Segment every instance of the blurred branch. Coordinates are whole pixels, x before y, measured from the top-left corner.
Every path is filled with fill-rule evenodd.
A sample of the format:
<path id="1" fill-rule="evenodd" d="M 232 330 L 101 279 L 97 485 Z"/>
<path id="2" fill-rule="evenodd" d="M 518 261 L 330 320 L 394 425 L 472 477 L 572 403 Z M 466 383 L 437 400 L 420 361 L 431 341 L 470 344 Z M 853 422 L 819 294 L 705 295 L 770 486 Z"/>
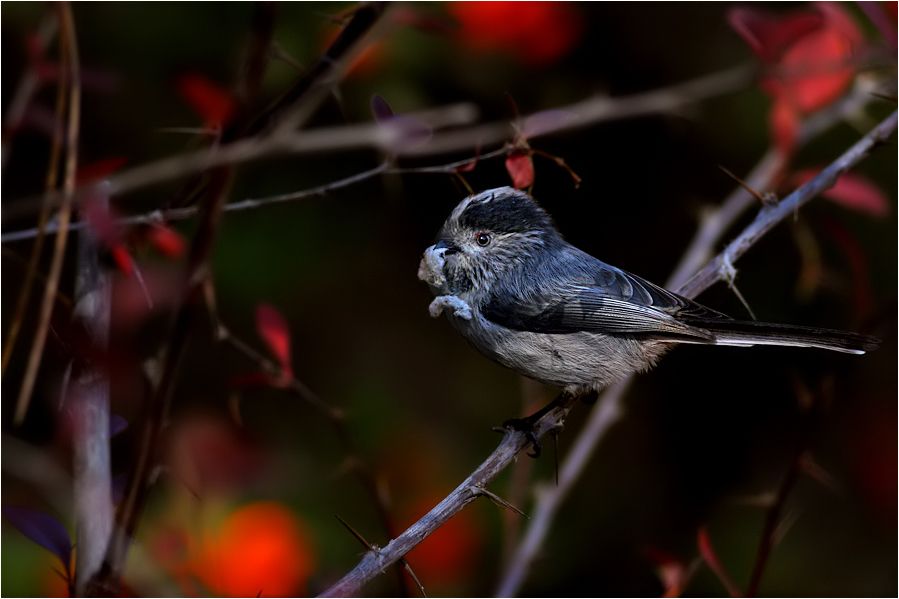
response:
<path id="1" fill-rule="evenodd" d="M 505 597 L 517 594 L 527 575 L 542 545 L 559 508 L 586 466 L 595 448 L 611 427 L 625 413 L 622 404 L 632 376 L 602 393 L 592 411 L 587 424 L 579 434 L 565 460 L 556 486 L 538 488 L 536 495 L 535 513 L 522 540 L 505 568 L 496 595 Z M 689 297 L 697 297 L 705 288 L 690 291 L 681 287 L 687 278 L 711 258 L 715 247 L 723 236 L 748 209 L 760 203 L 745 186 L 738 186 L 720 206 L 707 212 L 702 219 L 698 230 L 666 284 L 667 289 L 676 289 Z M 870 85 L 858 84 L 851 94 L 834 106 L 807 120 L 803 125 L 798 136 L 798 143 L 804 145 L 871 101 Z M 769 190 L 789 165 L 789 158 L 772 147 L 747 176 L 747 186 L 752 189 Z"/>
<path id="2" fill-rule="evenodd" d="M 508 430 L 499 446 L 472 474 L 447 497 L 410 527 L 380 550 L 368 552 L 352 570 L 321 595 L 326 597 L 355 595 L 371 580 L 379 575 L 384 568 L 394 563 L 479 495 L 473 489 L 484 487 L 512 462 L 520 451 L 529 444 L 525 433 Z M 718 281 L 731 279 L 733 273 L 733 263 L 771 228 L 795 212 L 801 206 L 835 183 L 839 175 L 858 163 L 876 146 L 883 143 L 895 131 L 898 115 L 894 112 L 819 174 L 774 206 L 762 207 L 754 221 L 720 254 L 678 291 L 687 297 L 694 298 Z M 562 426 L 576 398 L 568 397 L 535 422 L 533 433 L 538 438 Z M 618 415 L 617 402 L 601 401 L 596 410 L 606 412 L 603 416 L 595 416 L 595 429 L 603 433 Z M 622 382 L 612 388 L 621 391 L 627 382 Z M 539 526 L 548 527 L 549 520 L 545 517 Z M 531 526 L 538 526 L 538 518 L 534 518 Z M 589 456 L 589 451 L 585 451 L 582 460 Z M 592 448 L 584 441 L 586 450 Z M 564 477 L 560 474 L 560 487 Z"/>
<path id="3" fill-rule="evenodd" d="M 813 178 L 776 204 L 762 207 L 755 219 L 716 257 L 680 288 L 680 292 L 687 297 L 694 297 L 715 283 L 722 280 L 731 280 L 735 274 L 733 263 L 740 257 L 774 226 L 788 216 L 797 212 L 800 207 L 834 185 L 840 176 L 860 162 L 876 147 L 884 143 L 894 133 L 897 123 L 897 113 L 893 112 L 876 127 Z"/>
<path id="4" fill-rule="evenodd" d="M 66 139 L 65 138 L 66 157 L 64 172 L 62 202 L 58 216 L 58 233 L 40 307 L 38 323 L 15 408 L 14 423 L 21 424 L 24 420 L 42 359 L 54 303 L 63 265 L 68 236 L 68 230 L 75 193 L 80 116 L 81 87 L 80 82 L 80 65 L 75 26 L 70 4 L 62 3 L 56 6 L 59 13 L 62 65 L 65 76 L 60 82 L 61 86 L 65 80 L 68 87 Z M 44 199 L 44 206 L 49 202 L 49 195 Z"/>
<path id="5" fill-rule="evenodd" d="M 110 453 L 110 384 L 108 373 L 102 368 L 89 362 L 79 366 L 80 373 L 75 382 L 68 402 L 72 419 L 73 467 L 73 489 L 78 553 L 76 565 L 76 592 L 80 595 L 84 593 L 86 583 L 101 567 L 114 524 L 114 515 Z M 94 350 L 105 355 L 108 351 L 109 334 L 112 300 L 112 282 L 110 274 L 101 264 L 99 243 L 88 228 L 80 234 L 75 291 L 76 301 L 74 315 L 87 331 Z"/>
<path id="6" fill-rule="evenodd" d="M 90 583 L 89 591 L 110 593 L 117 589 L 130 542 L 136 531 L 151 484 L 151 472 L 158 458 L 160 441 L 173 399 L 179 368 L 194 323 L 203 306 L 203 294 L 209 274 L 209 263 L 233 176 L 234 163 L 224 162 L 219 164 L 205 164 L 203 169 L 209 169 L 209 183 L 204 187 L 198 210 L 200 216 L 197 231 L 191 241 L 182 297 L 176 310 L 167 345 L 163 351 L 161 376 L 153 391 L 141 433 L 139 450 L 118 515 L 118 524 L 111 539 L 102 568 Z M 240 139 L 251 131 L 250 101 L 245 97 L 245 104 L 222 135 L 223 148 L 242 143 Z M 338 56 L 309 83 L 309 89 L 318 89 L 332 73 L 337 72 L 361 50 L 360 46 L 352 44 L 350 49 Z M 326 96 L 317 95 L 312 101 L 300 93 L 292 102 L 279 105 L 275 111 L 268 113 L 271 119 L 288 114 L 300 101 L 314 110 Z M 269 42 L 255 40 L 252 50 L 245 59 L 245 65 L 265 65 L 265 60 L 258 55 L 267 52 Z M 271 12 L 257 14 L 253 31 L 254 38 L 269 36 L 274 27 L 265 21 L 271 18 Z M 241 74 L 239 85 L 242 90 L 256 89 L 265 72 L 247 72 L 245 68 Z M 213 145 L 210 155 L 217 156 L 223 149 Z M 352 16 L 347 26 L 352 27 Z M 333 43 L 326 52 L 335 48 Z"/>
<path id="7" fill-rule="evenodd" d="M 59 164 L 62 153 L 62 125 L 64 121 L 68 92 L 66 82 L 68 74 L 65 69 L 61 69 L 57 88 L 54 125 L 49 159 L 45 176 L 44 192 L 38 219 L 38 226 L 34 229 L 36 240 L 31 249 L 26 269 L 25 280 L 21 288 L 2 354 L 2 373 L 6 373 L 6 368 L 12 356 L 25 316 L 35 278 L 38 273 L 38 265 L 43 249 L 46 227 L 51 211 L 50 197 L 57 185 L 59 172 Z M 20 99 L 18 91 L 7 116 L 6 128 L 11 127 L 10 120 L 22 118 L 14 113 L 20 109 L 24 112 L 28 100 Z M 45 23 L 52 22 L 52 27 L 42 26 L 40 40 L 42 48 L 47 45 L 43 34 L 50 30 L 55 33 L 58 21 L 55 14 L 47 17 Z M 4 133 L 3 164 L 11 151 L 12 139 L 12 131 L 6 130 Z M 33 65 L 24 79 L 37 78 Z M 21 101 L 24 105 L 19 108 L 16 103 Z M 21 88 L 30 85 L 23 81 Z M 5 138 L 8 133 L 10 137 L 8 142 Z"/>
<path id="8" fill-rule="evenodd" d="M 310 129 L 297 132 L 279 128 L 277 136 L 262 134 L 220 146 L 212 150 L 201 150 L 163 159 L 113 175 L 108 180 L 110 192 L 115 196 L 217 166 L 241 163 L 281 154 L 322 153 L 361 148 L 375 148 L 400 156 L 420 156 L 454 152 L 506 142 L 516 133 L 514 124 L 504 120 L 460 129 L 435 133 L 426 143 L 409 144 L 402 128 L 373 123 Z M 602 122 L 674 111 L 706 99 L 741 89 L 751 83 L 756 72 L 754 66 L 739 66 L 672 86 L 642 93 L 616 97 L 593 97 L 572 104 L 538 112 L 522 118 L 521 123 L 528 139 L 565 132 Z M 475 110 L 466 103 L 403 115 L 423 122 L 434 129 L 470 124 L 476 116 Z M 11 203 L 6 209 L 7 217 L 14 217 L 30 212 L 34 200 L 26 199 Z"/>
<path id="9" fill-rule="evenodd" d="M 12 152 L 12 143 L 15 135 L 22 126 L 24 118 L 33 98 L 40 88 L 42 78 L 35 60 L 40 58 L 57 32 L 58 26 L 57 15 L 50 13 L 41 22 L 34 37 L 37 57 L 31 56 L 32 60 L 22 77 L 13 95 L 3 121 L 2 146 L 2 165 L 4 169 Z"/>
<path id="10" fill-rule="evenodd" d="M 250 198 L 225 204 L 223 208 L 223 212 L 237 212 L 262 208 L 277 204 L 326 195 L 331 192 L 363 182 L 385 174 L 458 174 L 460 168 L 471 165 L 481 160 L 486 160 L 505 155 L 507 151 L 505 147 L 485 154 L 439 165 L 416 167 L 394 167 L 388 160 L 370 169 L 314 187 L 292 192 L 260 198 Z M 197 215 L 199 208 L 193 205 L 183 207 L 152 211 L 119 219 L 115 223 L 124 226 L 170 222 L 189 219 Z M 3 243 L 29 239 L 40 235 L 39 227 L 2 234 Z M 48 233 L 57 231 L 57 222 L 46 224 L 44 231 Z M 70 230 L 77 230 L 83 227 L 85 223 L 77 222 L 70 225 Z"/>
<path id="11" fill-rule="evenodd" d="M 719 206 L 703 213 L 696 233 L 668 281 L 668 288 L 679 288 L 712 257 L 715 246 L 723 236 L 746 211 L 757 204 L 757 200 L 749 190 L 740 185 Z M 807 119 L 802 125 L 797 136 L 797 147 L 807 143 L 865 107 L 873 98 L 872 93 L 878 88 L 871 79 L 859 79 L 852 92 L 834 105 Z M 752 189 L 764 192 L 771 189 L 788 165 L 790 157 L 772 147 L 745 178 L 746 185 Z"/>
<path id="12" fill-rule="evenodd" d="M 229 346 L 279 382 L 278 387 L 294 395 L 314 408 L 326 418 L 338 437 L 344 453 L 344 466 L 356 476 L 375 506 L 377 514 L 386 535 L 391 538 L 396 534 L 397 530 L 390 513 L 388 495 L 383 483 L 371 465 L 362 458 L 349 430 L 345 413 L 341 410 L 332 406 L 290 372 L 283 371 L 281 367 L 249 344 L 233 334 L 228 327 L 223 324 L 218 313 L 214 287 L 211 281 L 207 281 L 205 289 L 206 301 L 216 340 Z M 401 589 L 407 590 L 401 563 L 398 572 L 398 580 Z"/>

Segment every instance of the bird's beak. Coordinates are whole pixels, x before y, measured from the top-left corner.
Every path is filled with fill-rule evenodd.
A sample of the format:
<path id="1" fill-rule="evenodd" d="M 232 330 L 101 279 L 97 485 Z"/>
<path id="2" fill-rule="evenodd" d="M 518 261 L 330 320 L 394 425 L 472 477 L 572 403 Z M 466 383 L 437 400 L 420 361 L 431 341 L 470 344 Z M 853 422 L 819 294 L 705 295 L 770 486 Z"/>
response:
<path id="1" fill-rule="evenodd" d="M 443 254 L 444 256 L 456 253 L 459 251 L 459 247 L 454 244 L 450 241 L 444 239 L 440 239 L 434 246 L 432 246 L 434 250 L 443 250 Z"/>

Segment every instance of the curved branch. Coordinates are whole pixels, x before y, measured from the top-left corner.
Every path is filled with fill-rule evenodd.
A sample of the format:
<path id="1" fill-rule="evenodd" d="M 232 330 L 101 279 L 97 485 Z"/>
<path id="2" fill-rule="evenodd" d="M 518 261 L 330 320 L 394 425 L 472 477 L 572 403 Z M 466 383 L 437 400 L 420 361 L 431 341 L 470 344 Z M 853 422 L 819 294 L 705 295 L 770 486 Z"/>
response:
<path id="1" fill-rule="evenodd" d="M 382 573 L 386 567 L 396 562 L 478 496 L 477 488 L 483 488 L 514 460 L 519 452 L 528 444 L 526 436 L 519 431 L 509 431 L 491 455 L 448 496 L 409 528 L 378 551 L 369 551 L 353 569 L 320 596 L 327 597 L 356 595 L 364 585 Z M 774 206 L 763 208 L 754 220 L 734 241 L 680 290 L 686 297 L 694 297 L 715 283 L 730 276 L 732 264 L 769 230 L 811 199 L 835 183 L 839 175 L 858 163 L 876 146 L 883 143 L 896 129 L 898 115 L 894 112 L 815 177 Z M 534 432 L 538 439 L 561 426 L 571 409 L 574 399 L 570 399 L 552 409 L 535 423 Z"/>

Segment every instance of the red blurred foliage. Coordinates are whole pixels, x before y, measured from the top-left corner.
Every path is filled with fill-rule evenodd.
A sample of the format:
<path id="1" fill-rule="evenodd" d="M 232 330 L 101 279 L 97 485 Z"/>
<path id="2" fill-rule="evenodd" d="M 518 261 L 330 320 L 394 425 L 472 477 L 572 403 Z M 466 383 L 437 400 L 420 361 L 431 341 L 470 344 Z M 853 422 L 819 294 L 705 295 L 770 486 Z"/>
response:
<path id="1" fill-rule="evenodd" d="M 505 161 L 506 168 L 513 182 L 513 186 L 517 189 L 524 189 L 533 185 L 534 179 L 534 169 L 533 160 L 530 151 L 526 150 L 513 150 L 508 155 Z"/>
<path id="2" fill-rule="evenodd" d="M 387 46 L 383 40 L 375 40 L 368 43 L 365 47 L 361 48 L 347 67 L 344 78 L 351 79 L 363 79 L 377 74 L 386 64 L 388 57 Z M 321 52 L 324 52 L 334 41 L 342 29 L 329 29 L 324 36 Z"/>
<path id="3" fill-rule="evenodd" d="M 261 304 L 257 307 L 256 316 L 256 326 L 259 336 L 264 340 L 272 354 L 277 360 L 286 378 L 292 375 L 290 337 L 289 325 L 279 311 L 269 304 Z"/>
<path id="4" fill-rule="evenodd" d="M 833 242 L 840 250 L 848 262 L 851 275 L 850 291 L 852 298 L 854 315 L 857 321 L 861 321 L 870 315 L 874 307 L 874 293 L 872 288 L 868 257 L 856 237 L 840 222 L 834 219 L 822 219 L 820 225 L 821 233 Z"/>
<path id="5" fill-rule="evenodd" d="M 205 126 L 213 128 L 219 128 L 227 124 L 235 112 L 237 104 L 232 94 L 217 84 L 202 75 L 194 73 L 187 73 L 177 78 L 176 87 L 179 94 L 204 121 Z"/>
<path id="6" fill-rule="evenodd" d="M 215 531 L 205 535 L 197 557 L 193 562 L 192 571 L 215 594 L 227 596 L 294 596 L 304 593 L 307 582 L 315 567 L 315 556 L 308 536 L 298 520 L 290 510 L 275 502 L 258 502 L 243 506 L 230 514 Z"/>
<path id="7" fill-rule="evenodd" d="M 582 19 L 575 4 L 561 2 L 462 2 L 449 4 L 448 11 L 459 23 L 457 34 L 459 42 L 468 49 L 483 53 L 504 53 L 529 66 L 546 66 L 552 64 L 569 52 L 580 39 L 583 29 Z"/>
<path id="8" fill-rule="evenodd" d="M 863 41 L 862 34 L 856 24 L 838 4 L 819 2 L 814 5 L 814 11 L 803 11 L 781 16 L 775 16 L 755 9 L 737 8 L 729 12 L 727 20 L 758 56 L 768 69 L 761 83 L 763 90 L 775 100 L 770 119 L 773 140 L 782 151 L 789 152 L 793 149 L 799 122 L 803 116 L 830 104 L 842 94 L 855 76 L 857 66 L 853 63 Z"/>
<path id="9" fill-rule="evenodd" d="M 150 227 L 146 235 L 146 238 L 150 245 L 162 254 L 171 258 L 176 258 L 180 257 L 184 254 L 186 247 L 186 243 L 182 235 L 176 231 L 165 225 L 158 224 Z"/>
<path id="10" fill-rule="evenodd" d="M 711 540 L 705 527 L 701 527 L 697 533 L 697 543 L 700 555 L 709 567 L 728 591 L 731 596 L 736 598 L 743 595 L 733 582 L 717 555 L 711 543 Z"/>
<path id="11" fill-rule="evenodd" d="M 863 176 L 852 173 L 845 173 L 840 176 L 835 185 L 825 191 L 821 195 L 849 209 L 875 217 L 885 217 L 889 212 L 889 203 L 884 193 L 871 181 Z M 792 179 L 795 186 L 801 185 L 810 180 L 820 172 L 820 169 L 807 169 L 796 173 Z"/>
<path id="12" fill-rule="evenodd" d="M 672 555 L 655 547 L 650 547 L 645 550 L 646 557 L 656 566 L 656 570 L 664 589 L 662 596 L 667 598 L 674 597 L 679 597 L 682 593 L 688 581 L 688 570 L 684 562 Z"/>
<path id="13" fill-rule="evenodd" d="M 106 248 L 119 270 L 127 276 L 133 274 L 135 267 L 134 262 L 124 243 L 124 232 L 119 222 L 119 216 L 102 197 L 94 196 L 89 196 L 79 205 L 80 217 L 86 221 L 88 226 L 98 241 Z M 100 191 L 96 193 L 106 193 Z"/>
<path id="14" fill-rule="evenodd" d="M 213 492 L 226 491 L 244 486 L 258 476 L 264 464 L 264 456 L 259 448 L 226 421 L 207 417 L 193 417 L 183 421 L 173 430 L 169 459 L 171 470 L 176 480 L 185 485 L 191 493 L 203 495 Z"/>
<path id="15" fill-rule="evenodd" d="M 871 513 L 894 527 L 896 522 L 897 488 L 897 454 L 895 450 L 897 439 L 897 432 L 895 424 L 896 413 L 894 408 L 886 413 L 881 409 L 877 409 L 873 402 L 861 402 L 865 407 L 855 422 L 850 423 L 852 435 L 847 445 L 853 469 L 853 477 L 868 505 L 872 508 Z M 881 405 L 888 405 L 896 398 L 883 397 Z"/>
<path id="16" fill-rule="evenodd" d="M 462 510 L 411 551 L 407 556 L 409 563 L 426 588 L 438 587 L 460 582 L 469 578 L 478 564 L 481 544 L 481 535 L 473 514 L 470 510 Z M 405 528 L 439 503 L 444 497 L 434 494 L 424 500 L 418 501 L 407 513 L 415 515 L 405 523 Z"/>
<path id="17" fill-rule="evenodd" d="M 103 179 L 114 173 L 127 163 L 127 158 L 123 157 L 110 157 L 104 159 L 98 160 L 79 167 L 76 174 L 76 183 L 81 184 Z"/>

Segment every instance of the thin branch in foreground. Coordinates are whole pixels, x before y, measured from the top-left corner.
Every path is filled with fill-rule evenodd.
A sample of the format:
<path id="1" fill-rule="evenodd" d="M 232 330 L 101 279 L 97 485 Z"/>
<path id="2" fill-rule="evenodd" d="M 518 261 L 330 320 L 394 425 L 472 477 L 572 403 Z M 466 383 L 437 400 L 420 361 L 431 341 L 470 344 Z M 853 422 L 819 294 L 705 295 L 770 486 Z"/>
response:
<path id="1" fill-rule="evenodd" d="M 66 158 L 64 168 L 62 203 L 58 215 L 59 226 L 43 297 L 41 302 L 37 328 L 18 396 L 13 419 L 16 425 L 20 425 L 24 420 L 42 359 L 57 289 L 62 271 L 75 192 L 80 116 L 81 87 L 80 82 L 80 64 L 74 20 L 70 4 L 62 3 L 58 5 L 62 54 L 68 88 L 66 140 Z M 49 196 L 43 205 L 49 205 Z"/>
<path id="2" fill-rule="evenodd" d="M 397 561 L 477 497 L 470 489 L 486 485 L 508 466 L 529 443 L 526 435 L 518 431 L 508 431 L 494 452 L 479 466 L 449 495 L 420 519 L 378 552 L 368 552 L 355 567 L 320 596 L 327 597 L 356 595 L 368 582 L 379 575 L 385 567 Z M 731 263 L 741 256 L 769 230 L 807 202 L 832 185 L 841 174 L 861 161 L 873 147 L 884 142 L 896 129 L 898 115 L 894 112 L 815 177 L 788 196 L 776 206 L 763 208 L 752 223 L 720 254 L 679 291 L 691 299 L 723 278 L 724 273 L 720 265 L 727 255 Z M 570 411 L 574 399 L 570 398 L 548 412 L 534 424 L 533 434 L 539 439 L 562 424 Z"/>
<path id="3" fill-rule="evenodd" d="M 63 132 L 60 124 L 64 121 L 67 102 L 67 70 L 61 69 L 57 88 L 54 125 L 49 159 L 45 176 L 44 191 L 36 229 L 36 240 L 31 250 L 26 269 L 25 279 L 20 292 L 3 351 L 0 372 L 4 373 L 11 358 L 24 320 L 35 278 L 38 273 L 38 264 L 44 245 L 46 226 L 50 216 L 51 207 L 50 196 L 57 186 L 60 160 L 63 146 L 62 141 Z M 13 100 L 7 120 L 7 128 L 11 119 L 18 119 L 22 117 L 13 115 L 19 98 Z M 12 145 L 10 132 L 10 142 L 4 140 L 3 157 L 4 166 Z M 38 79 L 32 68 L 25 78 Z M 53 24 L 52 29 L 55 33 L 57 20 L 55 14 L 50 20 Z M 25 111 L 25 106 L 21 106 L 21 111 Z M 27 85 L 23 82 L 23 87 Z"/>

